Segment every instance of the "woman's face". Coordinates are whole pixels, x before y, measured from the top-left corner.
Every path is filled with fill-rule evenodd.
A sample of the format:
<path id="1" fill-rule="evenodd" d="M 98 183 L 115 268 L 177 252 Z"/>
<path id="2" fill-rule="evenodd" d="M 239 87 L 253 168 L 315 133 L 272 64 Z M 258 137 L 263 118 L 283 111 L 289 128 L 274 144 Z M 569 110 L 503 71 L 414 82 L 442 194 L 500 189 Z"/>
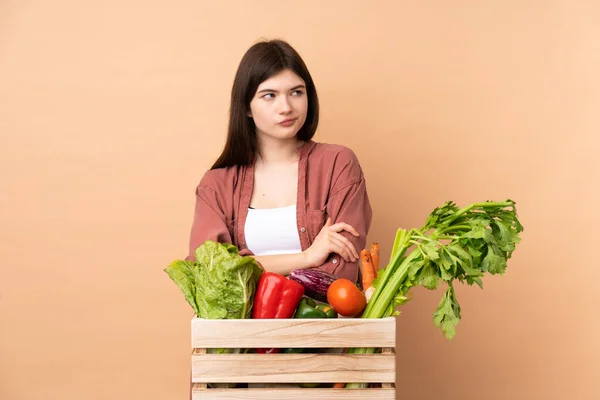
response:
<path id="1" fill-rule="evenodd" d="M 249 117 L 253 118 L 256 127 L 258 139 L 264 139 L 268 137 L 278 139 L 289 139 L 294 137 L 303 125 L 306 119 L 308 104 L 305 83 L 301 78 L 288 68 L 261 83 L 250 103 Z"/>

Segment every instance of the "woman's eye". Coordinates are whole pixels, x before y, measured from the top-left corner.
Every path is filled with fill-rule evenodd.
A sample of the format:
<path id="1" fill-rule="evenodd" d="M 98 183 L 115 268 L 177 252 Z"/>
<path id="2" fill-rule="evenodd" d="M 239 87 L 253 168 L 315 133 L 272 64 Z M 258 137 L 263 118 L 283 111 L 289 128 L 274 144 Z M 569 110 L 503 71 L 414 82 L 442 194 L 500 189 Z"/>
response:
<path id="1" fill-rule="evenodd" d="M 266 99 L 273 99 L 275 95 L 272 93 L 268 93 L 263 96 L 262 97 Z"/>
<path id="2" fill-rule="evenodd" d="M 296 96 L 301 96 L 303 93 L 303 91 L 301 90 L 296 90 L 291 93 Z"/>

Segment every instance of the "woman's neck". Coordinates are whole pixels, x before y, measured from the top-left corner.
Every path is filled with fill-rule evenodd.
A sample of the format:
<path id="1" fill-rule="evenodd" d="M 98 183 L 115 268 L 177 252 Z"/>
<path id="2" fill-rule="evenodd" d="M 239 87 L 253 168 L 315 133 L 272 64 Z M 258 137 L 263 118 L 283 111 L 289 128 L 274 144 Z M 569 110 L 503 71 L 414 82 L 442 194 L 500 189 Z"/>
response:
<path id="1" fill-rule="evenodd" d="M 284 163 L 297 162 L 299 158 L 298 149 L 303 143 L 295 138 L 292 138 L 288 140 L 282 140 L 270 138 L 262 138 L 258 140 L 259 153 L 258 151 L 257 162 L 264 164 L 279 164 Z"/>

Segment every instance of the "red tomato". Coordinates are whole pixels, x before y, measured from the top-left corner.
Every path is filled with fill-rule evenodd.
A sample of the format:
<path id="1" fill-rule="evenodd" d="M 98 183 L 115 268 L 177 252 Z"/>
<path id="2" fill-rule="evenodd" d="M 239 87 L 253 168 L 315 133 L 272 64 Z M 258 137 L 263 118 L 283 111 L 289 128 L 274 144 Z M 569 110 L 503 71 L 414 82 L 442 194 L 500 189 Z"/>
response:
<path id="1" fill-rule="evenodd" d="M 328 289 L 327 294 L 328 303 L 340 314 L 346 317 L 354 317 L 364 310 L 366 306 L 366 298 L 363 292 L 353 283 L 349 280 L 341 277 L 333 282 Z"/>

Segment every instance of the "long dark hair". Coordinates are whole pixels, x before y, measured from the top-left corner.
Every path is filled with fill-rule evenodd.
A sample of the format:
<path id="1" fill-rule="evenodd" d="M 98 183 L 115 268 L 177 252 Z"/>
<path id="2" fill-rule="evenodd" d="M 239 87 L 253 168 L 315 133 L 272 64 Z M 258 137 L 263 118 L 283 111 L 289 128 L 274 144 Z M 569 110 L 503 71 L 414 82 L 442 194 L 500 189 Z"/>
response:
<path id="1" fill-rule="evenodd" d="M 256 128 L 253 119 L 246 115 L 250 109 L 250 103 L 261 83 L 285 69 L 289 69 L 305 81 L 308 100 L 308 108 L 305 122 L 297 134 L 297 140 L 309 141 L 314 135 L 317 128 L 319 116 L 319 104 L 316 89 L 311 76 L 304 62 L 295 49 L 283 40 L 271 40 L 257 43 L 248 49 L 241 61 L 235 76 L 231 94 L 228 132 L 224 150 L 211 169 L 227 167 L 238 165 L 248 165 L 253 162 L 257 148 Z"/>

